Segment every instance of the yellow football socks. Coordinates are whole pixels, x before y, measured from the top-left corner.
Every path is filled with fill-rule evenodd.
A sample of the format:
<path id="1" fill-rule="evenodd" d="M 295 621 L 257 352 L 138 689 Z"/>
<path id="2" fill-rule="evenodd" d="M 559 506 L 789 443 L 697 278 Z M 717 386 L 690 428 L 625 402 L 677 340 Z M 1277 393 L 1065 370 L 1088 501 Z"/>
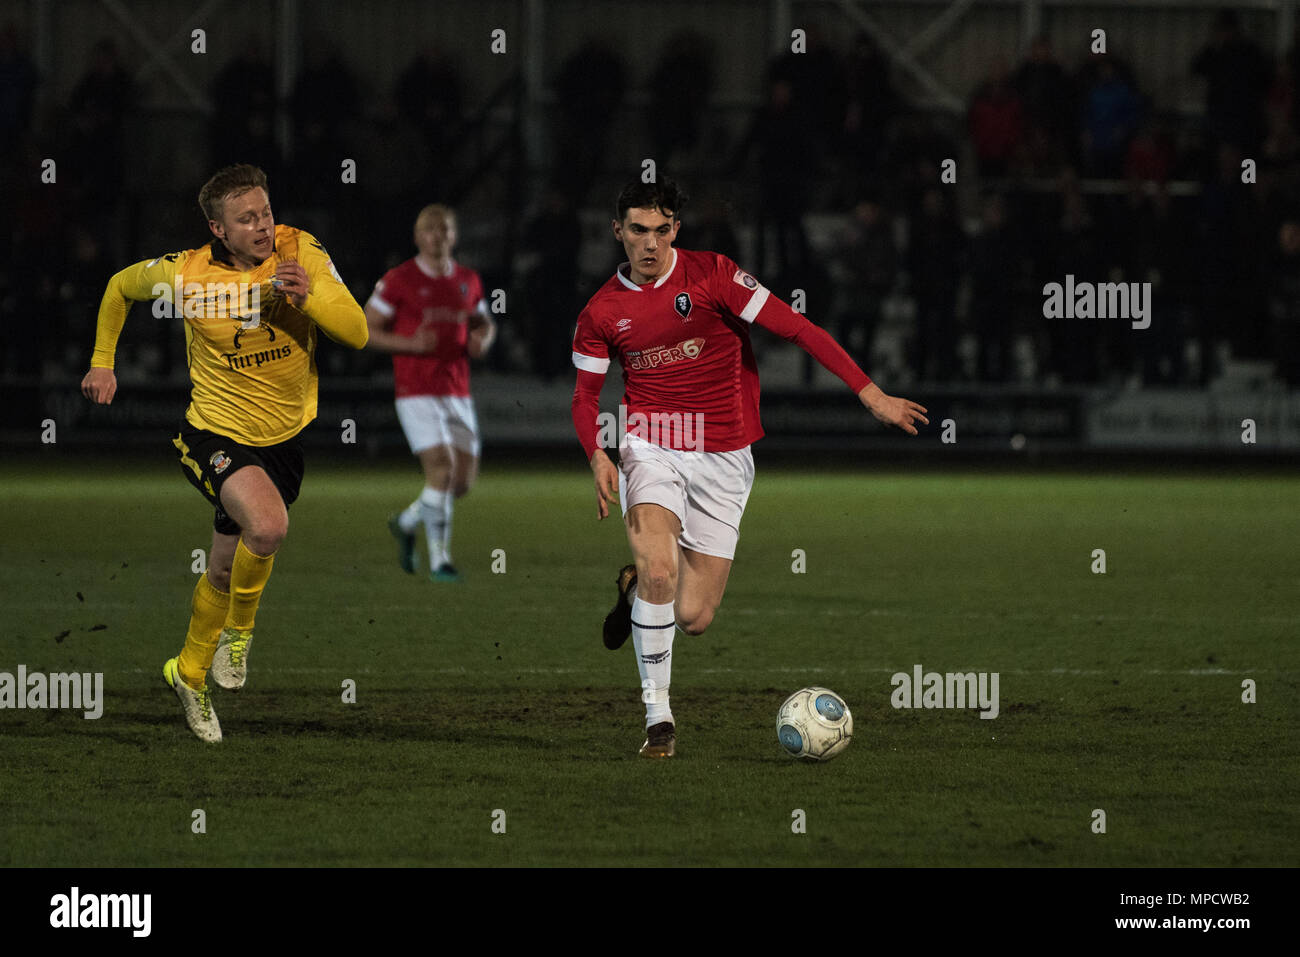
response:
<path id="1" fill-rule="evenodd" d="M 187 686 L 197 690 L 203 687 L 216 650 L 220 633 L 226 620 L 231 600 L 231 594 L 219 590 L 212 584 L 207 575 L 202 574 L 196 586 L 192 602 L 192 614 L 183 650 L 179 656 L 178 665 L 180 676 Z"/>
<path id="2" fill-rule="evenodd" d="M 225 627 L 240 631 L 249 631 L 253 629 L 255 616 L 261 596 L 272 569 L 274 554 L 259 557 L 247 549 L 242 538 L 237 543 L 231 571 L 231 591 L 228 612 L 224 623 Z"/>

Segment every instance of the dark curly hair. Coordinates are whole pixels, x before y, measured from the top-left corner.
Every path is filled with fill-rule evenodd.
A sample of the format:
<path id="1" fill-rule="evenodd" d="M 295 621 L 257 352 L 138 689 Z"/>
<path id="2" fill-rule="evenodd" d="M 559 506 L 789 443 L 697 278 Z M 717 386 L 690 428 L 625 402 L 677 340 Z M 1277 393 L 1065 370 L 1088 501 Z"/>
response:
<path id="1" fill-rule="evenodd" d="M 656 182 L 645 183 L 638 179 L 627 183 L 620 192 L 616 205 L 616 217 L 620 222 L 624 220 L 629 209 L 636 208 L 650 208 L 677 220 L 688 198 L 675 181 L 667 178 L 661 178 Z"/>

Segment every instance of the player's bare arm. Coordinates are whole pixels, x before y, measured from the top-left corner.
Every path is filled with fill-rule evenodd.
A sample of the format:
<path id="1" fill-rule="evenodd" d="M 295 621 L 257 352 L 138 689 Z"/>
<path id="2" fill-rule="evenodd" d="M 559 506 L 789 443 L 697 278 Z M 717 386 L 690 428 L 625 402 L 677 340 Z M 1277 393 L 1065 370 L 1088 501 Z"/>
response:
<path id="1" fill-rule="evenodd" d="M 438 333 L 432 325 L 426 324 L 419 327 L 413 335 L 405 336 L 392 332 L 389 328 L 393 321 L 392 316 L 386 317 L 371 304 L 367 304 L 364 308 L 369 334 L 368 346 L 382 351 L 399 354 L 414 355 L 422 355 L 432 353 L 437 347 Z"/>
<path id="2" fill-rule="evenodd" d="M 609 516 L 609 503 L 618 501 L 619 471 L 603 449 L 597 449 L 593 454 L 590 461 L 595 484 L 599 521 Z"/>
<path id="3" fill-rule="evenodd" d="M 911 400 L 886 394 L 873 382 L 857 393 L 860 400 L 878 420 L 887 425 L 897 426 L 912 436 L 919 434 L 913 423 L 918 421 L 928 425 L 930 421 L 925 416 L 926 408 Z"/>

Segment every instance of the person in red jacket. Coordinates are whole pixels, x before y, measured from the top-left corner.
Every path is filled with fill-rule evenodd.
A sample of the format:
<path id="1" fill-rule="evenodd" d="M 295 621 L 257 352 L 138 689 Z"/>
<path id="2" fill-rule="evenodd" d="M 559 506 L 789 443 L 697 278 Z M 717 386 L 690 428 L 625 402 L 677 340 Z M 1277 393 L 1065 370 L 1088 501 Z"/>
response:
<path id="1" fill-rule="evenodd" d="M 830 336 L 773 295 L 760 282 L 722 254 L 673 248 L 685 197 L 671 180 L 655 183 L 632 182 L 619 194 L 613 231 L 629 258 L 580 313 L 573 343 L 577 380 L 572 406 L 573 421 L 594 475 L 599 519 L 607 518 L 610 501 L 620 501 L 634 562 L 619 571 L 619 600 L 604 622 L 604 645 L 616 650 L 632 636 L 647 710 L 644 757 L 673 757 L 677 731 L 669 704 L 672 644 L 675 628 L 695 636 L 707 629 L 723 597 L 754 472 L 750 445 L 761 437 L 758 372 L 748 333 L 754 321 L 801 347 L 844 381 L 877 419 L 915 435 L 926 410 L 915 402 L 884 394 Z M 613 357 L 623 366 L 626 389 L 616 437 L 599 427 L 599 393 Z M 618 443 L 621 464 L 617 468 L 601 446 L 602 430 L 607 444 Z"/>

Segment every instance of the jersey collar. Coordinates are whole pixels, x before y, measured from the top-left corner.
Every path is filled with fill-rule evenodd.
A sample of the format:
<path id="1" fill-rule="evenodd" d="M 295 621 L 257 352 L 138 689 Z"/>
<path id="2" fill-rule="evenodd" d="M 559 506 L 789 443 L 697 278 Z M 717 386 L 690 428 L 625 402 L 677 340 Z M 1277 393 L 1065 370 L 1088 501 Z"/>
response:
<path id="1" fill-rule="evenodd" d="M 225 243 L 221 239 L 214 237 L 209 244 L 210 252 L 210 261 L 224 265 L 232 269 L 238 269 L 234 262 L 233 257 Z M 277 251 L 276 243 L 273 237 L 272 254 L 267 259 L 273 259 Z M 249 271 L 254 271 L 264 265 L 267 260 L 263 260 L 262 264 Z"/>
<path id="2" fill-rule="evenodd" d="M 625 262 L 618 267 L 616 274 L 619 280 L 627 287 L 636 291 L 642 291 L 642 287 L 632 281 L 624 273 L 624 266 L 630 271 L 630 262 Z M 657 280 L 653 283 L 653 287 L 657 288 L 663 285 L 674 272 L 677 261 L 677 250 L 673 247 L 672 252 L 673 258 L 669 269 Z"/>
<path id="3" fill-rule="evenodd" d="M 413 258 L 420 271 L 425 275 L 431 278 L 445 278 L 454 275 L 457 264 L 455 260 L 451 261 L 449 270 L 444 274 L 430 270 L 417 256 Z"/>

